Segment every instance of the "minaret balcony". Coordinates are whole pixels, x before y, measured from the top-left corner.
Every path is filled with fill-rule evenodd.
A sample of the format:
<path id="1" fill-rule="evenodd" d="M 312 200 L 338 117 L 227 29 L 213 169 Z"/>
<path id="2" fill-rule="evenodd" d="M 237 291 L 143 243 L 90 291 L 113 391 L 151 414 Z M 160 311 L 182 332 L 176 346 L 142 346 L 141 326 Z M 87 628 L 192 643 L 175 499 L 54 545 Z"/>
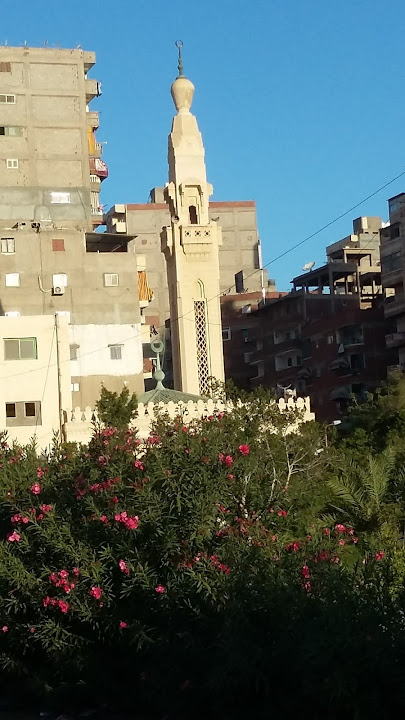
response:
<path id="1" fill-rule="evenodd" d="M 206 225 L 192 225 L 182 226 L 180 229 L 180 238 L 181 244 L 185 253 L 199 253 L 210 252 L 211 246 L 215 245 L 217 246 L 222 244 L 221 229 L 214 223 Z"/>

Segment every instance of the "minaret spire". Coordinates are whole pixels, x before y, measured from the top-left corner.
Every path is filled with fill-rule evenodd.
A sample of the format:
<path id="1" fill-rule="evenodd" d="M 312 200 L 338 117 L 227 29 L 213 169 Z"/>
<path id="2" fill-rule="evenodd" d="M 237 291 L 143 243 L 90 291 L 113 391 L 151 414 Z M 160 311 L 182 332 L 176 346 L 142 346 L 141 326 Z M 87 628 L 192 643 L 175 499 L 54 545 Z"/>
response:
<path id="1" fill-rule="evenodd" d="M 184 75 L 184 69 L 182 56 L 182 52 L 183 43 L 180 39 L 175 42 L 175 46 L 177 47 L 178 51 L 178 73 L 179 73 L 178 77 L 183 77 Z"/>

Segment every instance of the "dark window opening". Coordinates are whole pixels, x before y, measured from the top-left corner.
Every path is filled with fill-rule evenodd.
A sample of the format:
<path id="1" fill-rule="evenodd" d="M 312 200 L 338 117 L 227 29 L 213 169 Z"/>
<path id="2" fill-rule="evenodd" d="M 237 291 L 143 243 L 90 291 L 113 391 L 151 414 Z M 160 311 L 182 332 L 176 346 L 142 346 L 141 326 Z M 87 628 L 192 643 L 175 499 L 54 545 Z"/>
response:
<path id="1" fill-rule="evenodd" d="M 9 418 L 15 418 L 16 416 L 16 407 L 15 403 L 6 403 L 6 417 Z"/>
<path id="2" fill-rule="evenodd" d="M 197 208 L 193 205 L 192 205 L 190 206 L 189 207 L 189 214 L 190 224 L 198 224 Z"/>
<path id="3" fill-rule="evenodd" d="M 26 402 L 25 405 L 25 416 L 28 417 L 35 417 L 36 413 L 36 409 L 35 404 L 34 402 Z"/>

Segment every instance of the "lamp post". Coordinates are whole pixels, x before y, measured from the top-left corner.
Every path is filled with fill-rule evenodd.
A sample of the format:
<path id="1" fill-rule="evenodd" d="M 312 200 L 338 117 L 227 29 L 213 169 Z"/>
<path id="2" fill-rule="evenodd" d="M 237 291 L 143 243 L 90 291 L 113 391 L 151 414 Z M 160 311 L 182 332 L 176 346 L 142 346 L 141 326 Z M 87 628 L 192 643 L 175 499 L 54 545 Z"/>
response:
<path id="1" fill-rule="evenodd" d="M 333 422 L 326 425 L 325 428 L 325 447 L 328 447 L 328 427 L 336 427 L 340 425 L 342 421 L 340 420 L 334 420 Z"/>

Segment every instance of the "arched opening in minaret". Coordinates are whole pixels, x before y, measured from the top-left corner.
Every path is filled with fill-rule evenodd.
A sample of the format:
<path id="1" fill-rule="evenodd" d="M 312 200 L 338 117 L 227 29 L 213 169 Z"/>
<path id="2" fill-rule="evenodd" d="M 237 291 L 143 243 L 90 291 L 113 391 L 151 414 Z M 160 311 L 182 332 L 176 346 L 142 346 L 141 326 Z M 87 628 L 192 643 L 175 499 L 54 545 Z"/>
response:
<path id="1" fill-rule="evenodd" d="M 190 205 L 189 208 L 189 218 L 190 224 L 198 224 L 198 219 L 197 210 L 196 206 L 192 205 Z"/>

